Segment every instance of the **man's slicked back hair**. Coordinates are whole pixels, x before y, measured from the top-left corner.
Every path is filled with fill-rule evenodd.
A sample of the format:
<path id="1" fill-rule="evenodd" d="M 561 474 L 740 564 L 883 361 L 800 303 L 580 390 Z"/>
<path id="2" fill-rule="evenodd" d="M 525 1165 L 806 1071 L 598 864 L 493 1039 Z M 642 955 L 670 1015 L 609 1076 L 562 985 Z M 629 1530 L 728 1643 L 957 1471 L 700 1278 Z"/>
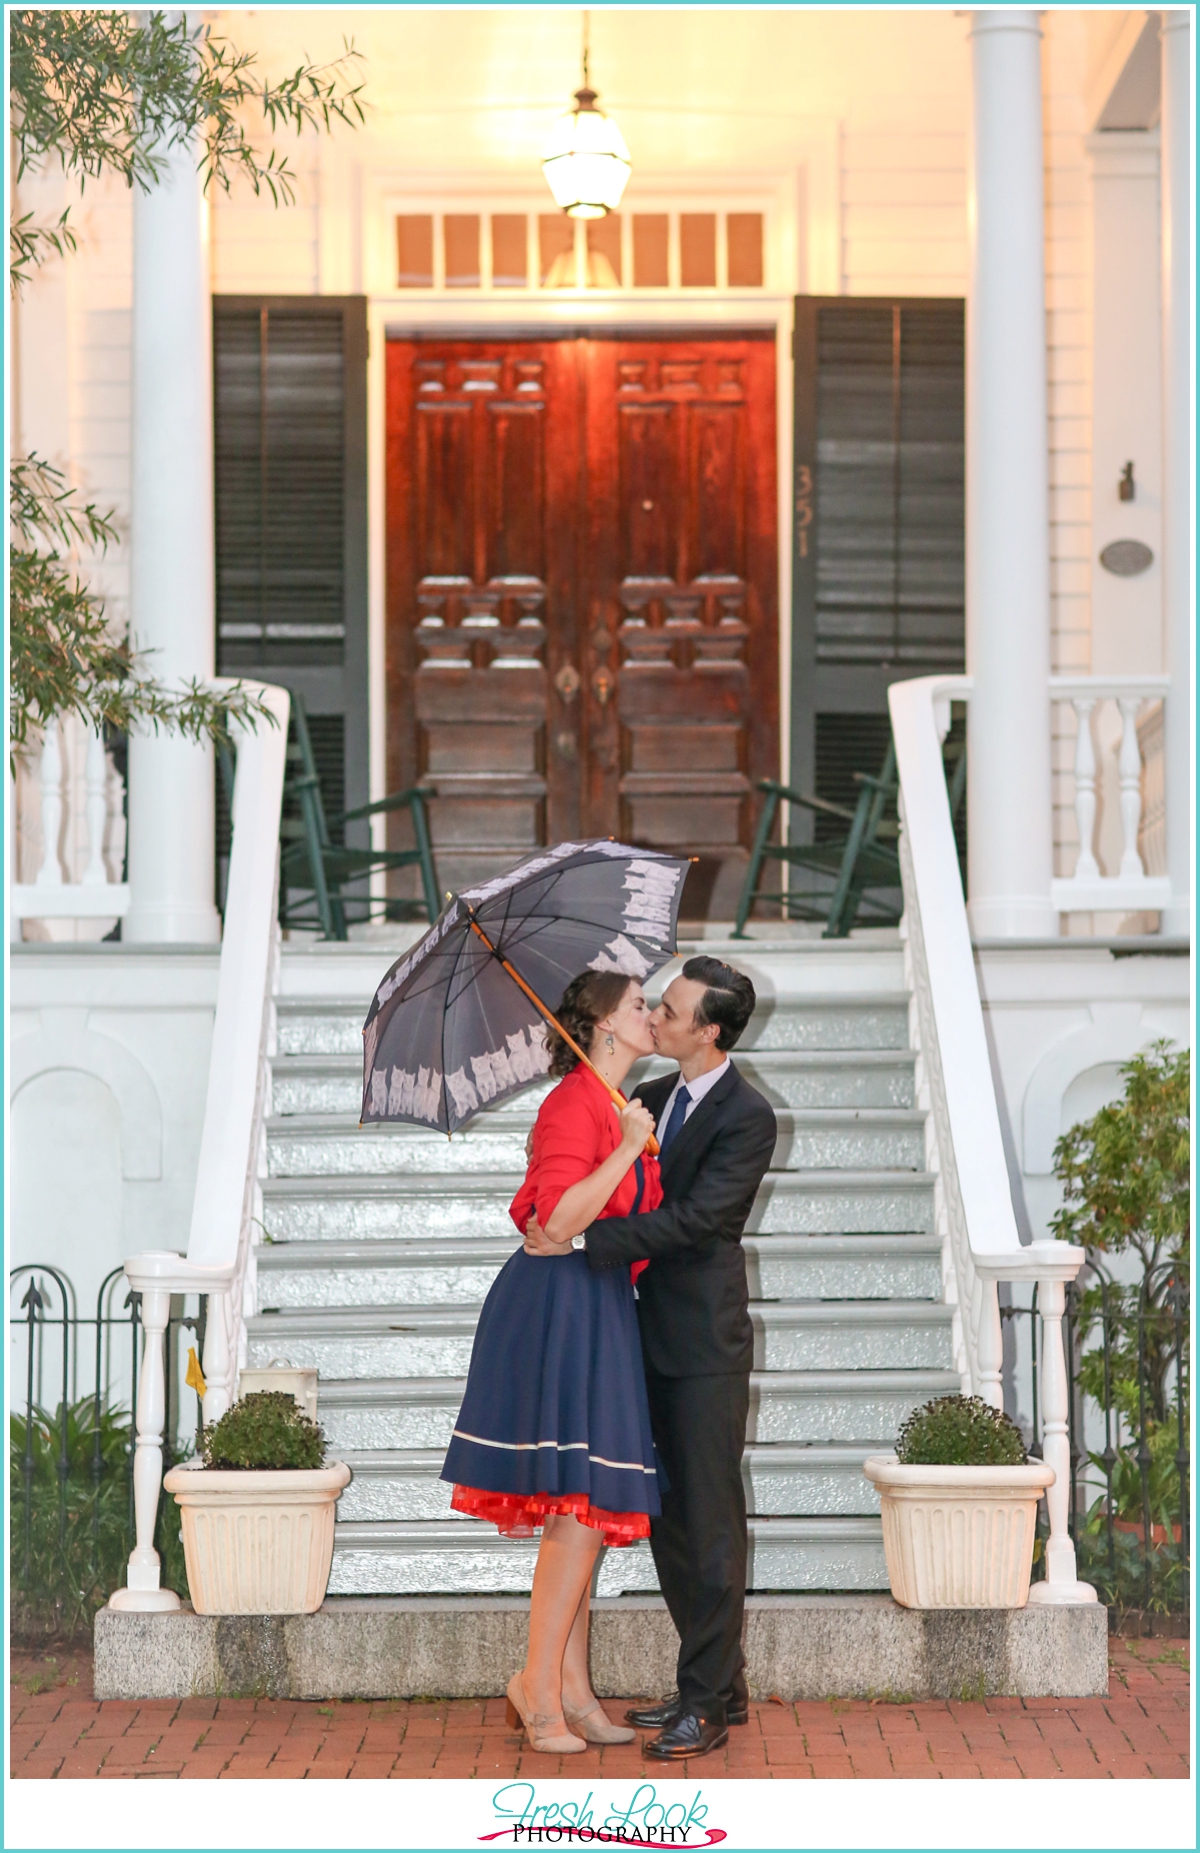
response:
<path id="1" fill-rule="evenodd" d="M 754 986 L 746 975 L 715 957 L 700 955 L 686 961 L 682 969 L 682 976 L 707 987 L 696 1009 L 695 1022 L 702 1027 L 714 1024 L 720 1026 L 715 1045 L 722 1053 L 734 1049 L 753 1013 L 756 1001 Z"/>

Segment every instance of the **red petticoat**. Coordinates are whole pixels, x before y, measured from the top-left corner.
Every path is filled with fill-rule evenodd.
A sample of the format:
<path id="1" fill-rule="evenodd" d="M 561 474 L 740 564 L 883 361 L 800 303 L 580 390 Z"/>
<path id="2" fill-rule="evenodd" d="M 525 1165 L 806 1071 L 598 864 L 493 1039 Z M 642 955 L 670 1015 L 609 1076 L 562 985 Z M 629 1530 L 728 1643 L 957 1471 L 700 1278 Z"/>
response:
<path id="1" fill-rule="evenodd" d="M 455 1484 L 450 1505 L 452 1510 L 496 1524 L 502 1536 L 531 1537 L 549 1514 L 570 1514 L 579 1522 L 602 1532 L 606 1544 L 620 1547 L 650 1536 L 650 1519 L 645 1513 L 614 1513 L 592 1506 L 586 1495 L 513 1495 L 486 1491 Z"/>

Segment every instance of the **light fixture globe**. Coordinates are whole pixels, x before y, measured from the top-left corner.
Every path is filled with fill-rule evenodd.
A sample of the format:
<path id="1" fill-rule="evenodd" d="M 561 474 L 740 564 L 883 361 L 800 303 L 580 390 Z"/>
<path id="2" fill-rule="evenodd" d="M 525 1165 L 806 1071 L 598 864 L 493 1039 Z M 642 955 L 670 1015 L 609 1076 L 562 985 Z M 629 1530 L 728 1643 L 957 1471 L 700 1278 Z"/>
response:
<path id="1" fill-rule="evenodd" d="M 631 160 L 620 129 L 596 106 L 597 93 L 585 85 L 575 93 L 576 108 L 558 120 L 543 153 L 543 172 L 556 203 L 573 219 L 599 219 L 617 207 L 631 173 Z"/>

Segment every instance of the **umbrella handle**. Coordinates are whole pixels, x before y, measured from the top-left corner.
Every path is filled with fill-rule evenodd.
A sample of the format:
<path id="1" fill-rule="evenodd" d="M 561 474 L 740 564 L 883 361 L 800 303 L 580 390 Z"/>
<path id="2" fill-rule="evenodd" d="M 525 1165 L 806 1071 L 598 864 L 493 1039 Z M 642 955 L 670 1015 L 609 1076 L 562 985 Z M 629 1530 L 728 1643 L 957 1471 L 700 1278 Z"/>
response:
<path id="1" fill-rule="evenodd" d="M 581 1061 L 603 1085 L 613 1102 L 621 1111 L 630 1103 L 619 1089 L 611 1085 L 599 1071 L 585 1052 L 507 959 L 500 954 L 473 916 L 469 919 L 471 927 L 546 1020 L 558 1033 Z M 649 1155 L 658 1157 L 660 1148 L 656 1137 L 651 1134 L 644 1148 Z"/>

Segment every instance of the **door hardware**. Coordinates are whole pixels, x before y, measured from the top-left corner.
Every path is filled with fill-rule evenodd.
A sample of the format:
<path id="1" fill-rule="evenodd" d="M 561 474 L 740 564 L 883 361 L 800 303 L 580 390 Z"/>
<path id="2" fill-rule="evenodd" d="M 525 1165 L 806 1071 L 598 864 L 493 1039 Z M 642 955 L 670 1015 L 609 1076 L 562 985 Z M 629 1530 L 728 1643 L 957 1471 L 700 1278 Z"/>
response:
<path id="1" fill-rule="evenodd" d="M 594 675 L 592 681 L 592 688 L 595 695 L 602 708 L 607 706 L 613 687 L 613 678 L 605 669 L 599 669 Z"/>
<path id="2" fill-rule="evenodd" d="M 581 679 L 579 673 L 572 663 L 566 663 L 559 670 L 554 679 L 556 688 L 563 701 L 569 703 L 573 701 L 581 685 Z"/>

